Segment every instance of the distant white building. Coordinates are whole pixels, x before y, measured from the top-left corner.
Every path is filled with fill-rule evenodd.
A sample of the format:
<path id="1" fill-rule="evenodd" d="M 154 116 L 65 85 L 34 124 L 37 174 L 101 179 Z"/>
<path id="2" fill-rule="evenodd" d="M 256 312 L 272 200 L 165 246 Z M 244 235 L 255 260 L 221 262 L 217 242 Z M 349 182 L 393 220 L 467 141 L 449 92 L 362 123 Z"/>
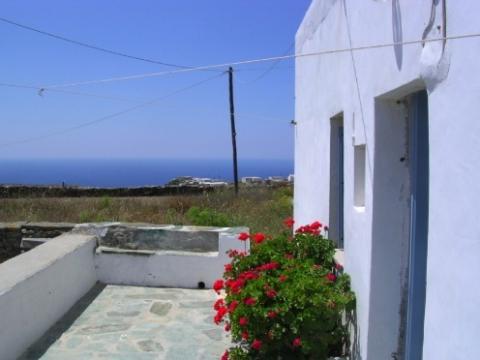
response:
<path id="1" fill-rule="evenodd" d="M 254 176 L 249 176 L 251 177 L 243 177 L 241 178 L 241 182 L 245 184 L 262 184 L 263 182 L 263 178 Z"/>
<path id="2" fill-rule="evenodd" d="M 296 61 L 295 200 L 295 223 L 302 224 L 318 219 L 329 223 L 331 235 L 344 250 L 345 268 L 352 278 L 352 285 L 357 297 L 357 316 L 353 342 L 353 359 L 374 360 L 402 359 L 427 360 L 480 359 L 480 348 L 477 343 L 480 332 L 480 225 L 478 209 L 480 202 L 480 38 L 472 38 L 401 45 L 406 41 L 479 33 L 480 2 L 472 0 L 455 1 L 439 0 L 313 0 L 296 36 L 296 54 L 302 54 L 380 44 L 397 43 L 392 46 L 317 56 L 298 57 Z"/>

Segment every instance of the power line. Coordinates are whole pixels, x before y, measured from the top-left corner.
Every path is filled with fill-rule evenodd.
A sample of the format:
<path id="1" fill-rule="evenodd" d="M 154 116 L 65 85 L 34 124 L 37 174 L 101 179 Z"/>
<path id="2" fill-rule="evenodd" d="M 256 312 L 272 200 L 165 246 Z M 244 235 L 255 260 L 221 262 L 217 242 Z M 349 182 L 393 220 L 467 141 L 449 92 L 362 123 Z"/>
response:
<path id="1" fill-rule="evenodd" d="M 461 35 L 408 41 L 377 44 L 363 46 L 335 49 L 321 51 L 308 53 L 287 55 L 254 59 L 218 64 L 194 67 L 182 69 L 167 71 L 147 73 L 127 76 L 70 83 L 58 84 L 42 87 L 46 90 L 54 88 L 58 88 L 78 86 L 130 80 L 161 76 L 182 73 L 215 69 L 226 68 L 233 66 L 244 65 L 256 63 L 307 57 L 318 56 L 356 51 L 360 51 L 383 48 L 404 45 L 409 45 L 434 42 L 440 41 L 455 40 L 480 37 L 480 33 L 473 33 Z"/>
<path id="2" fill-rule="evenodd" d="M 188 90 L 220 77 L 226 73 L 222 73 L 195 83 L 186 87 L 179 89 L 173 92 L 151 100 L 109 115 L 104 116 L 93 120 L 88 122 L 82 123 L 78 125 L 53 132 L 43 135 L 24 139 L 7 143 L 0 144 L 0 148 L 42 140 L 55 136 L 61 135 L 105 121 L 131 112 L 141 108 L 149 106 L 160 101 Z"/>
<path id="3" fill-rule="evenodd" d="M 23 29 L 31 31 L 59 40 L 94 50 L 122 57 L 145 62 L 150 63 L 171 67 L 179 68 L 184 69 L 189 69 L 193 67 L 188 66 L 170 63 L 137 56 L 132 55 L 117 51 L 86 43 L 72 39 L 59 35 L 45 31 L 29 26 L 1 17 L 0 16 L 0 21 Z"/>
<path id="4" fill-rule="evenodd" d="M 255 78 L 251 80 L 247 81 L 241 81 L 240 83 L 245 84 L 243 85 L 255 83 L 256 81 L 260 80 L 270 73 L 272 71 L 273 71 L 282 60 L 283 59 L 279 59 L 272 63 L 270 67 L 269 67 L 262 73 Z M 287 55 L 295 45 L 294 41 L 282 55 Z"/>
<path id="5" fill-rule="evenodd" d="M 103 99 L 119 101 L 138 102 L 141 100 L 139 99 L 131 99 L 106 95 L 95 94 L 89 93 L 72 91 L 59 89 L 49 89 L 49 91 L 54 92 L 72 95 L 84 96 Z M 27 85 L 8 83 L 0 83 L 0 87 L 18 88 L 23 89 L 31 89 L 36 90 L 40 96 L 43 96 L 44 89 L 41 87 L 33 85 Z"/>
<path id="6" fill-rule="evenodd" d="M 94 94 L 90 93 L 69 91 L 68 90 L 52 89 L 52 92 L 70 95 L 83 96 L 111 100 L 134 103 L 140 103 L 145 102 L 144 99 L 138 99 L 121 97 L 117 97 L 106 95 Z M 287 121 L 287 118 L 283 119 L 276 117 L 260 114 L 250 113 L 246 113 L 242 112 L 238 113 L 236 111 L 236 117 L 243 118 L 252 118 L 268 120 L 283 121 Z M 25 89 L 42 90 L 42 88 L 37 86 L 31 85 L 27 85 L 7 83 L 0 83 L 0 86 L 7 87 Z M 224 114 L 224 112 L 218 111 L 211 111 L 211 109 L 206 110 L 205 108 L 195 108 L 195 111 L 201 111 L 205 113 L 212 113 L 217 115 Z M 171 105 L 167 108 L 178 108 L 178 106 L 171 106 Z M 162 108 L 166 106 L 162 104 Z"/>

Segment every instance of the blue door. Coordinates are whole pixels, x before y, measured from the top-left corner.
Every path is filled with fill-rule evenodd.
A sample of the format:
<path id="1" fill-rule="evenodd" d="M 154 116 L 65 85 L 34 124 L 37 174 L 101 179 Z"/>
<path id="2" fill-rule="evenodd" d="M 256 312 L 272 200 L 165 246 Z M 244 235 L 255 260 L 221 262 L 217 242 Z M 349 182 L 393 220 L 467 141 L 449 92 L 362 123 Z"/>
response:
<path id="1" fill-rule="evenodd" d="M 428 120 L 428 96 L 425 90 L 412 95 L 410 99 L 409 130 L 409 139 L 410 195 L 410 222 L 408 296 L 406 331 L 406 360 L 422 360 L 426 288 L 426 281 L 428 238 L 429 170 L 429 143 Z"/>

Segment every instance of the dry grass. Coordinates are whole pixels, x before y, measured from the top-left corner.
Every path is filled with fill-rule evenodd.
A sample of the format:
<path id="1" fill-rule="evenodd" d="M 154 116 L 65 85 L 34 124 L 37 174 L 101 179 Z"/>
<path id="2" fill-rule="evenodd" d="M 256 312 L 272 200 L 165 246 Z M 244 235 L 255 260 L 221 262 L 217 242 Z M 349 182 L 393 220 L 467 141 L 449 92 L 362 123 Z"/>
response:
<path id="1" fill-rule="evenodd" d="M 225 215 L 228 219 L 228 224 L 232 226 L 248 226 L 253 231 L 262 231 L 270 233 L 275 233 L 281 229 L 281 221 L 292 213 L 291 188 L 274 189 L 268 188 L 255 188 L 242 188 L 239 196 L 235 197 L 231 190 L 220 190 L 202 195 L 167 196 L 163 197 L 95 198 L 38 198 L 0 199 L 0 222 L 19 221 L 46 221 L 79 223 L 84 222 L 117 221 L 162 224 L 192 224 L 196 221 L 188 217 L 187 212 L 193 206 L 210 209 Z"/>

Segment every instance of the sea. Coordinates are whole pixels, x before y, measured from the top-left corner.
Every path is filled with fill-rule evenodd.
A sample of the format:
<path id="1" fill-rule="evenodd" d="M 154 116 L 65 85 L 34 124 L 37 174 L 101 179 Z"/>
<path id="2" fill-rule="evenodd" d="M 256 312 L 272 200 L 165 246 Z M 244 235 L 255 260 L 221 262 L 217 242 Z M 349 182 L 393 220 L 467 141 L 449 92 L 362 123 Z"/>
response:
<path id="1" fill-rule="evenodd" d="M 204 177 L 233 181 L 233 167 L 231 159 L 0 159 L 0 184 L 47 185 L 57 185 L 62 184 L 95 187 L 131 187 L 163 185 L 175 177 L 183 176 Z M 281 159 L 239 159 L 238 165 L 239 177 L 250 176 L 258 176 L 264 178 L 271 176 L 287 176 L 293 173 L 293 160 Z"/>

